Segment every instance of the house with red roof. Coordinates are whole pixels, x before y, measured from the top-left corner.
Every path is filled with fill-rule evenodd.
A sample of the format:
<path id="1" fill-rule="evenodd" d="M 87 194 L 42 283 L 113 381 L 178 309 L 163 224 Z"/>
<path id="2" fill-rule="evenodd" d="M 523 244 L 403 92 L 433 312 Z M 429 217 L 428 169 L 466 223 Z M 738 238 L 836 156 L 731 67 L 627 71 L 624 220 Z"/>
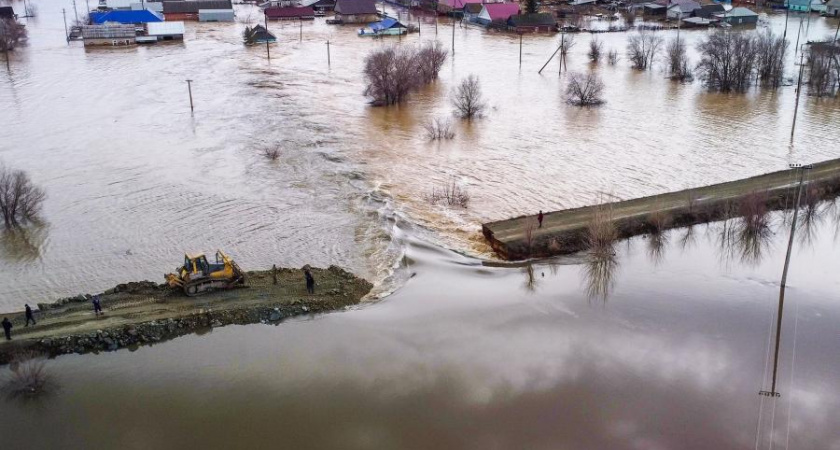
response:
<path id="1" fill-rule="evenodd" d="M 483 25 L 489 25 L 492 23 L 506 23 L 511 16 L 519 14 L 520 10 L 519 4 L 515 3 L 493 3 L 489 4 L 484 4 L 481 11 L 474 21 Z"/>
<path id="2" fill-rule="evenodd" d="M 267 7 L 264 11 L 266 19 L 271 20 L 314 20 L 315 15 L 313 7 Z"/>

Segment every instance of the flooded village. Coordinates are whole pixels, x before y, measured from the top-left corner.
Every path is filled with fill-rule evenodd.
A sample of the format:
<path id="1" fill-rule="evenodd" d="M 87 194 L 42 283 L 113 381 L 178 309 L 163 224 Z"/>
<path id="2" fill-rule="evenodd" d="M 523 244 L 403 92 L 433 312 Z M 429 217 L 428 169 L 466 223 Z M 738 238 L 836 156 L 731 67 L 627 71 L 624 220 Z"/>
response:
<path id="1" fill-rule="evenodd" d="M 463 0 L 174 0 L 0 0 L 0 215 L 0 320 L 0 436 L 8 448 L 417 448 L 722 449 L 755 448 L 836 448 L 840 441 L 834 418 L 840 410 L 838 237 L 840 233 L 840 4 L 835 0 L 627 0 L 497 1 Z"/>

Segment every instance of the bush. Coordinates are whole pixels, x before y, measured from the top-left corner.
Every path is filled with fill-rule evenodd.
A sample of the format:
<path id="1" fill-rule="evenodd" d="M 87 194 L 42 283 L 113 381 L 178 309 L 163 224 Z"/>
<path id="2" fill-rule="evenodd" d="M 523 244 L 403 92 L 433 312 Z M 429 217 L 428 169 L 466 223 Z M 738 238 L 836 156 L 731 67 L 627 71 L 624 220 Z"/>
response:
<path id="1" fill-rule="evenodd" d="M 689 67 L 685 43 L 677 38 L 669 42 L 666 50 L 668 65 L 669 78 L 680 81 L 690 81 L 694 78 L 692 72 Z"/>
<path id="2" fill-rule="evenodd" d="M 583 74 L 576 71 L 570 75 L 566 91 L 567 99 L 568 103 L 578 106 L 597 106 L 604 102 L 602 98 L 604 85 L 599 76 L 594 73 Z"/>
<path id="3" fill-rule="evenodd" d="M 608 53 L 608 62 L 610 65 L 614 65 L 618 62 L 619 58 L 618 51 L 611 49 Z"/>
<path id="4" fill-rule="evenodd" d="M 278 159 L 281 151 L 279 147 L 267 147 L 263 149 L 263 155 L 268 159 L 273 161 Z"/>
<path id="5" fill-rule="evenodd" d="M 446 183 L 439 187 L 433 187 L 431 193 L 427 196 L 427 200 L 432 204 L 436 204 L 440 202 L 444 202 L 450 206 L 456 206 L 464 208 L 468 207 L 471 198 L 467 190 L 459 186 L 454 178 L 448 183 Z"/>
<path id="6" fill-rule="evenodd" d="M 452 130 L 451 122 L 448 120 L 437 118 L 433 118 L 423 125 L 426 131 L 426 135 L 429 140 L 437 140 L 446 139 L 446 140 L 454 138 L 455 134 Z"/>
<path id="7" fill-rule="evenodd" d="M 591 62 L 597 63 L 600 61 L 602 53 L 603 44 L 594 34 L 590 42 L 589 50 L 587 54 Z"/>
<path id="8" fill-rule="evenodd" d="M 51 382 L 51 377 L 46 369 L 46 359 L 41 355 L 31 352 L 25 352 L 15 356 L 9 364 L 10 375 L 4 381 L 2 385 L 2 389 L 5 394 L 10 397 L 34 397 L 43 394 L 50 388 Z"/>

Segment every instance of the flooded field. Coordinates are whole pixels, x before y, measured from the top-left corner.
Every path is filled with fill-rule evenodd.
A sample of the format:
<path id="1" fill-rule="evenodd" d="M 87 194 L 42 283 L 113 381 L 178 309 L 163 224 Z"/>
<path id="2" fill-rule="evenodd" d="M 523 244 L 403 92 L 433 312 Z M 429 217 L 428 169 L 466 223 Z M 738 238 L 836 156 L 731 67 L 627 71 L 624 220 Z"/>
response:
<path id="1" fill-rule="evenodd" d="M 47 364 L 60 390 L 35 402 L 0 400 L 0 431 L 10 448 L 181 448 L 282 447 L 309 449 L 428 448 L 507 449 L 511 448 L 648 449 L 838 448 L 840 439 L 834 418 L 840 413 L 836 324 L 840 321 L 834 223 L 827 221 L 798 237 L 791 265 L 779 356 L 778 400 L 757 395 L 769 389 L 773 363 L 771 340 L 787 237 L 780 215 L 773 216 L 773 234 L 761 242 L 760 257 L 743 262 L 736 247 L 720 246 L 724 223 L 695 228 L 689 240 L 684 229 L 666 234 L 657 247 L 646 237 L 618 243 L 607 295 L 588 296 L 593 279 L 583 257 L 563 258 L 527 267 L 500 268 L 410 239 L 410 230 L 394 230 L 408 241 L 405 266 L 414 276 L 395 295 L 358 309 L 270 326 L 230 326 L 150 347 L 99 355 L 63 356 Z"/>
<path id="2" fill-rule="evenodd" d="M 795 96 L 793 87 L 735 95 L 708 94 L 698 82 L 684 86 L 665 79 L 660 66 L 649 72 L 634 72 L 624 57 L 616 66 L 593 66 L 605 79 L 607 104 L 597 109 L 580 109 L 564 104 L 564 81 L 555 62 L 536 74 L 558 42 L 556 36 L 524 36 L 521 68 L 517 37 L 469 27 L 454 27 L 455 54 L 442 69 L 440 80 L 396 108 L 370 108 L 363 97 L 362 60 L 369 51 L 395 41 L 407 46 L 438 37 L 449 48 L 453 29 L 443 18 L 436 29 L 432 18 L 422 20 L 421 33 L 388 40 L 358 38 L 353 27 L 328 26 L 322 18 L 303 25 L 272 25 L 280 40 L 267 60 L 264 47 L 245 48 L 241 43 L 241 30 L 260 19 L 254 8 L 239 5 L 235 24 L 188 24 L 184 43 L 122 49 L 85 50 L 80 42 L 65 43 L 61 9 L 72 5 L 50 0 L 39 3 L 38 18 L 28 19 L 29 45 L 14 52 L 10 71 L 0 71 L 1 161 L 27 172 L 48 191 L 43 224 L 22 234 L 5 233 L 0 240 L 0 277 L 11 282 L 0 283 L 0 310 L 19 308 L 19 304 L 104 289 L 128 279 L 160 279 L 180 261 L 182 252 L 224 249 L 246 268 L 261 268 L 277 260 L 289 266 L 338 264 L 371 279 L 387 290 L 398 284 L 387 279 L 403 248 L 390 232 L 395 221 L 408 221 L 427 240 L 476 255 L 490 256 L 479 232 L 481 221 L 588 203 L 604 192 L 625 198 L 752 175 L 785 167 L 788 162 L 823 160 L 838 156 L 833 136 L 840 121 L 840 102 L 802 97 L 796 139 L 788 143 Z M 449 90 L 467 74 L 478 74 L 490 108 L 485 118 L 468 124 L 456 122 L 456 139 L 441 144 L 426 142 L 422 126 L 430 117 L 451 117 Z M 433 187 L 451 179 L 468 188 L 472 198 L 469 210 L 456 210 L 428 204 L 423 198 Z M 571 70 L 587 70 L 588 34 L 580 34 L 568 60 Z M 808 38 L 821 38 L 833 31 L 833 21 L 812 17 Z M 607 49 L 625 49 L 626 33 L 600 34 Z M 282 148 L 279 160 L 271 162 L 261 154 L 266 146 Z M 196 110 L 191 116 L 185 79 L 192 79 Z M 692 46 L 708 32 L 682 30 Z M 773 16 L 770 26 L 781 32 L 784 16 Z M 326 40 L 331 41 L 331 65 L 327 65 Z M 798 17 L 792 17 L 790 35 L 797 31 Z M 789 63 L 787 71 L 792 79 L 796 69 Z"/>

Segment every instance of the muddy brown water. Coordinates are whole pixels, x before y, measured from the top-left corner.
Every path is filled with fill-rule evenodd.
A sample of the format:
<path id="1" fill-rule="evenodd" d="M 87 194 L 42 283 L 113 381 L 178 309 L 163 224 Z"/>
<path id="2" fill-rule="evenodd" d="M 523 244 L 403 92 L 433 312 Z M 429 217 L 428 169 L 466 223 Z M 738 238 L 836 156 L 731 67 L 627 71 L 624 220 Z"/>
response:
<path id="1" fill-rule="evenodd" d="M 337 448 L 348 449 L 399 448 L 731 449 L 774 448 L 834 448 L 840 441 L 835 418 L 840 411 L 836 330 L 840 317 L 833 224 L 820 226 L 808 245 L 797 240 L 788 281 L 776 400 L 760 397 L 757 392 L 769 389 L 772 366 L 770 339 L 787 236 L 782 225 L 761 246 L 761 258 L 741 261 L 738 248 L 719 247 L 722 224 L 699 228 L 683 246 L 684 229 L 667 233 L 664 245 L 653 259 L 647 237 L 619 243 L 608 296 L 589 297 L 586 265 L 581 257 L 560 259 L 526 268 L 490 268 L 475 260 L 409 238 L 404 267 L 414 276 L 391 297 L 356 309 L 275 325 L 231 326 L 137 350 L 94 355 L 58 357 L 47 365 L 59 390 L 36 401 L 0 400 L 0 432 L 9 448 Z"/>
<path id="2" fill-rule="evenodd" d="M 73 17 L 72 5 L 49 0 L 38 3 L 38 17 L 26 20 L 31 42 L 14 53 L 10 71 L 0 71 L 0 161 L 27 171 L 48 193 L 42 226 L 0 237 L 0 278 L 0 310 L 20 309 L 20 304 L 105 289 L 131 279 L 160 280 L 180 262 L 183 252 L 226 250 L 245 268 L 256 269 L 279 263 L 291 266 L 339 264 L 380 284 L 385 291 L 400 283 L 387 279 L 402 247 L 389 232 L 395 220 L 409 221 L 428 240 L 472 254 L 490 256 L 480 233 L 480 222 L 589 203 L 605 193 L 626 198 L 732 179 L 782 168 L 788 163 L 837 157 L 833 136 L 840 118 L 839 102 L 803 96 L 796 139 L 787 143 L 795 96 L 792 87 L 737 96 L 706 93 L 698 82 L 684 86 L 665 80 L 660 67 L 644 74 L 631 70 L 625 56 L 617 65 L 592 67 L 605 79 L 607 104 L 594 110 L 566 106 L 556 61 L 537 74 L 558 39 L 547 35 L 525 36 L 521 69 L 517 37 L 470 28 L 455 27 L 455 54 L 442 69 L 440 79 L 399 108 L 369 108 L 362 96 L 361 60 L 368 51 L 396 41 L 355 37 L 355 27 L 327 26 L 321 18 L 304 25 L 302 42 L 297 25 L 271 25 L 281 38 L 268 62 L 263 47 L 246 48 L 241 43 L 242 22 L 258 20 L 255 9 L 238 5 L 239 24 L 188 24 L 185 42 L 127 49 L 83 49 L 81 42 L 64 43 L 61 8 Z M 470 124 L 455 122 L 456 139 L 439 144 L 426 142 L 421 125 L 431 117 L 450 117 L 449 92 L 455 82 L 472 73 L 479 75 L 489 107 L 485 118 Z M 453 179 L 468 189 L 473 197 L 468 211 L 429 205 L 423 198 L 433 187 Z M 568 60 L 571 70 L 589 69 L 585 55 L 590 35 L 580 34 Z M 426 17 L 420 32 L 397 41 L 407 46 L 436 38 L 434 23 Z M 814 16 L 809 27 L 809 39 L 830 35 L 836 23 Z M 624 50 L 626 33 L 599 34 L 607 49 Z M 280 159 L 271 163 L 260 154 L 264 146 L 281 146 Z M 442 18 L 436 35 L 448 48 L 452 30 Z M 190 115 L 186 79 L 193 79 L 196 115 Z M 693 45 L 708 32 L 683 30 L 681 36 Z M 772 16 L 771 28 L 781 32 L 784 16 Z M 791 17 L 789 34 L 796 35 L 798 15 Z M 331 66 L 327 67 L 326 40 L 331 42 Z"/>

